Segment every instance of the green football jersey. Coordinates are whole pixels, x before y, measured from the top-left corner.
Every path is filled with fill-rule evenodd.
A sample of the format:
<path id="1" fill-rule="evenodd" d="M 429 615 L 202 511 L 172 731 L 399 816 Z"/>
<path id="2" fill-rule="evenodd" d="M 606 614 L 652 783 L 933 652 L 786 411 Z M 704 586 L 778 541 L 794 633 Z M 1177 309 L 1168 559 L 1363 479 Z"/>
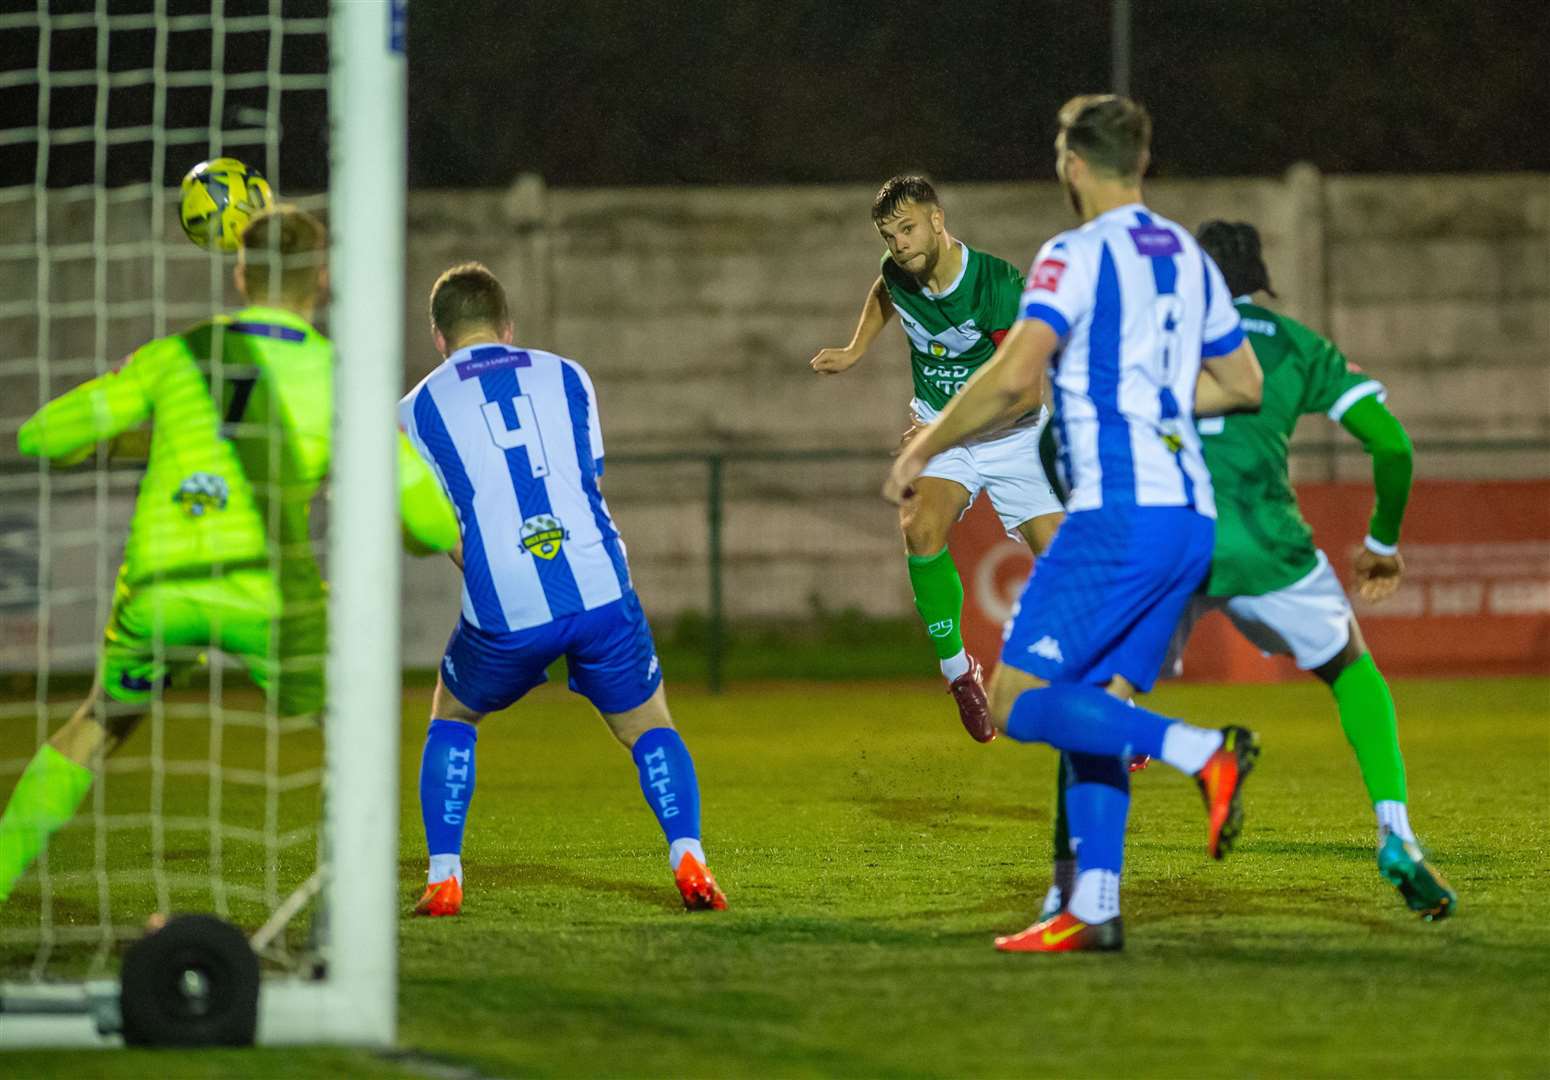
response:
<path id="1" fill-rule="evenodd" d="M 1260 411 L 1199 420 L 1198 426 L 1216 498 L 1217 530 L 1209 592 L 1212 596 L 1262 595 L 1290 585 L 1313 571 L 1318 561 L 1310 527 L 1301 516 L 1289 475 L 1289 443 L 1299 419 L 1307 413 L 1322 413 L 1337 421 L 1358 401 L 1384 389 L 1347 360 L 1331 342 L 1296 321 L 1241 298 L 1236 303 L 1245 330 L 1265 375 Z"/>
<path id="2" fill-rule="evenodd" d="M 940 410 L 965 384 L 977 368 L 991 358 L 1001 337 L 1015 323 L 1024 284 L 1021 272 L 1010 263 L 959 243 L 965 261 L 958 278 L 940 293 L 932 293 L 885 254 L 882 260 L 882 278 L 909 341 L 915 397 L 934 412 Z"/>
<path id="3" fill-rule="evenodd" d="M 21 452 L 66 460 L 82 458 L 93 444 L 152 421 L 151 442 L 125 549 L 124 580 L 130 586 L 160 578 L 208 576 L 218 569 L 278 566 L 283 597 L 318 596 L 322 579 L 308 536 L 309 507 L 329 466 L 334 354 L 330 342 L 297 315 L 272 308 L 250 307 L 232 316 L 222 316 L 139 347 L 116 371 L 85 383 L 47 404 L 19 430 Z"/>

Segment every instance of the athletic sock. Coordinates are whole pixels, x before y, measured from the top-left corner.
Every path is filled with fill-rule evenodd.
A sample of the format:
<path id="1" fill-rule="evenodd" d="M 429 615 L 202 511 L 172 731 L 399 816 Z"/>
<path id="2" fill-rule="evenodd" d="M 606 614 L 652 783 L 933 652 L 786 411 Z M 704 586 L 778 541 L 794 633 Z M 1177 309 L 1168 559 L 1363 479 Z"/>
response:
<path id="1" fill-rule="evenodd" d="M 1018 742 L 1042 742 L 1062 750 L 1110 758 L 1129 758 L 1138 753 L 1161 759 L 1192 774 L 1220 744 L 1221 733 L 1191 726 L 1121 700 L 1094 686 L 1071 683 L 1058 683 L 1021 693 L 1014 704 L 1005 731 Z M 1182 729 L 1172 737 L 1176 749 L 1188 743 L 1191 752 L 1179 751 L 1171 761 L 1163 749 L 1166 738 L 1172 728 Z M 1186 767 L 1201 747 L 1208 747 L 1193 768 Z"/>
<path id="2" fill-rule="evenodd" d="M 939 665 L 944 678 L 953 683 L 971 670 L 971 664 L 966 649 L 960 649 L 958 653 L 951 657 L 940 660 Z"/>
<path id="3" fill-rule="evenodd" d="M 671 841 L 669 849 L 669 859 L 671 868 L 676 871 L 685 855 L 692 855 L 703 868 L 706 864 L 706 857 L 701 842 L 698 838 L 686 838 Z"/>
<path id="4" fill-rule="evenodd" d="M 73 761 L 46 743 L 36 753 L 18 780 L 0 821 L 0 902 L 4 901 L 53 833 L 73 818 L 94 778 L 92 770 Z"/>
<path id="5" fill-rule="evenodd" d="M 475 752 L 477 729 L 470 723 L 434 718 L 428 727 L 419 779 L 421 806 L 428 851 L 431 857 L 430 881 L 444 880 L 446 876 L 436 877 L 437 868 L 449 870 L 462 885 L 461 850 L 464 830 L 475 785 Z M 452 856 L 453 862 L 443 859 L 438 862 L 439 856 Z"/>
<path id="6" fill-rule="evenodd" d="M 651 728 L 639 737 L 632 748 L 632 756 L 637 766 L 643 795 L 656 817 L 669 844 L 670 860 L 675 870 L 685 850 L 692 850 L 704 866 L 703 851 L 698 848 L 701 835 L 699 791 L 692 758 L 679 733 L 673 728 Z M 678 841 L 694 841 L 694 846 L 679 845 Z"/>
<path id="7" fill-rule="evenodd" d="M 1222 746 L 1224 739 L 1222 731 L 1198 728 L 1184 723 L 1175 723 L 1166 729 L 1159 758 L 1179 770 L 1192 775 L 1200 770 L 1211 756 Z"/>
<path id="8" fill-rule="evenodd" d="M 1083 923 L 1092 924 L 1103 922 L 1120 915 L 1119 898 L 1120 873 L 1108 870 L 1095 869 L 1081 871 L 1067 911 Z"/>
<path id="9" fill-rule="evenodd" d="M 1389 688 L 1369 653 L 1365 654 L 1337 677 L 1332 686 L 1343 730 L 1355 753 L 1370 799 L 1375 805 L 1381 802 L 1407 803 L 1407 788 L 1404 764 L 1398 741 L 1396 711 Z"/>
<path id="10" fill-rule="evenodd" d="M 1382 800 L 1375 803 L 1374 808 L 1379 827 L 1380 844 L 1384 833 L 1393 833 L 1403 841 L 1413 843 L 1417 842 L 1408 818 L 1407 805 L 1403 802 L 1388 800 Z"/>
<path id="11" fill-rule="evenodd" d="M 1130 799 L 1128 766 L 1125 758 L 1067 753 L 1069 785 L 1064 793 L 1070 829 L 1070 845 L 1075 854 L 1076 874 L 1075 887 L 1066 894 L 1068 910 L 1083 922 L 1100 922 L 1118 915 L 1118 886 L 1123 864 L 1124 839 Z"/>
<path id="12" fill-rule="evenodd" d="M 427 878 L 428 884 L 432 884 L 444 881 L 450 878 L 455 878 L 461 887 L 463 880 L 463 875 L 460 854 L 435 854 L 430 856 Z"/>
<path id="13" fill-rule="evenodd" d="M 964 598 L 963 585 L 948 548 L 944 547 L 939 553 L 927 556 L 909 555 L 908 570 L 917 609 L 924 623 L 939 661 L 950 661 L 964 653 L 960 623 Z M 943 674 L 951 680 L 957 675 L 948 675 L 948 666 L 943 663 Z"/>

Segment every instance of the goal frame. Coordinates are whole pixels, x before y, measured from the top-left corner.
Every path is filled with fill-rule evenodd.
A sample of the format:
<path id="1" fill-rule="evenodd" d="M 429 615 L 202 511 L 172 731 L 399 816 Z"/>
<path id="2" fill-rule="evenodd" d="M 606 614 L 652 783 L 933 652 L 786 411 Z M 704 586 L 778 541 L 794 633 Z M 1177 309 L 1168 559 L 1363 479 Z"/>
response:
<path id="1" fill-rule="evenodd" d="M 334 448 L 330 488 L 328 701 L 324 722 L 324 838 L 317 926 L 321 947 L 318 977 L 266 976 L 259 994 L 259 1045 L 334 1044 L 389 1048 L 396 1040 L 400 681 L 399 601 L 400 582 L 395 415 L 403 377 L 406 202 L 406 0 L 377 3 L 334 0 L 329 9 L 330 223 L 331 333 L 336 352 Z M 0 987 L 0 1048 L 117 1046 L 118 982 L 110 979 L 68 985 Z"/>

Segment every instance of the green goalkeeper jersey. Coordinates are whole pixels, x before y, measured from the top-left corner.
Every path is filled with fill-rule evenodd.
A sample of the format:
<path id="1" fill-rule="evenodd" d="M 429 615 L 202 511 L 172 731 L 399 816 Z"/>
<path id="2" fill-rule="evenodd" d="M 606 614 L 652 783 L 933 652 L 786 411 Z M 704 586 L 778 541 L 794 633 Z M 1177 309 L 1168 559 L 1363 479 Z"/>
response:
<path id="1" fill-rule="evenodd" d="M 206 577 L 221 569 L 270 566 L 273 552 L 284 596 L 316 595 L 322 582 L 308 534 L 309 506 L 329 466 L 333 375 L 332 344 L 299 316 L 274 308 L 250 307 L 142 345 L 115 371 L 90 381 L 51 401 L 21 428 L 18 439 L 24 453 L 68 460 L 81 458 L 95 444 L 151 421 L 151 442 L 125 549 L 124 580 L 128 586 L 167 577 Z"/>
<path id="2" fill-rule="evenodd" d="M 1332 343 L 1296 321 L 1240 297 L 1236 306 L 1265 376 L 1259 412 L 1202 419 L 1198 424 L 1216 499 L 1218 523 L 1209 593 L 1214 596 L 1260 595 L 1286 587 L 1312 572 L 1318 560 L 1311 529 L 1300 513 L 1289 475 L 1289 443 L 1300 417 L 1320 412 L 1339 422 L 1350 408 L 1371 395 L 1383 395 L 1383 387 L 1348 361 Z"/>
<path id="3" fill-rule="evenodd" d="M 882 260 L 882 278 L 909 341 L 915 396 L 935 414 L 959 391 L 977 368 L 992 357 L 1000 340 L 1016 321 L 1023 284 L 1022 274 L 1014 265 L 958 242 L 964 258 L 959 277 L 939 293 L 933 293 L 885 254 Z"/>
<path id="4" fill-rule="evenodd" d="M 126 545 L 123 579 L 126 587 L 164 578 L 213 576 L 221 571 L 249 567 L 277 570 L 282 598 L 295 599 L 320 596 L 323 583 L 309 537 L 310 506 L 330 465 L 333 379 L 333 345 L 298 315 L 277 308 L 251 307 L 141 346 L 115 371 L 83 384 L 47 404 L 21 427 L 17 440 L 22 453 L 70 462 L 84 459 L 96 443 L 152 422 L 149 453 Z M 455 514 L 436 479 L 400 433 L 398 450 L 399 502 L 406 546 L 417 553 L 451 550 L 460 538 Z"/>

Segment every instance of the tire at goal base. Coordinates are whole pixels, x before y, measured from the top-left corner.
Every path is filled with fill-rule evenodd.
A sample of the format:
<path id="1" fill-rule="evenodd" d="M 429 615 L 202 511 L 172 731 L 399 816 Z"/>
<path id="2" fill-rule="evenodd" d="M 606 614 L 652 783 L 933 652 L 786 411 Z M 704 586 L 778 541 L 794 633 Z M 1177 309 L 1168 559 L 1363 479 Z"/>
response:
<path id="1" fill-rule="evenodd" d="M 138 1046 L 251 1046 L 256 1035 L 260 974 L 259 963 L 241 930 L 211 915 L 185 915 L 172 918 L 164 927 L 134 943 L 126 952 L 120 969 L 122 1029 L 126 1044 Z"/>

